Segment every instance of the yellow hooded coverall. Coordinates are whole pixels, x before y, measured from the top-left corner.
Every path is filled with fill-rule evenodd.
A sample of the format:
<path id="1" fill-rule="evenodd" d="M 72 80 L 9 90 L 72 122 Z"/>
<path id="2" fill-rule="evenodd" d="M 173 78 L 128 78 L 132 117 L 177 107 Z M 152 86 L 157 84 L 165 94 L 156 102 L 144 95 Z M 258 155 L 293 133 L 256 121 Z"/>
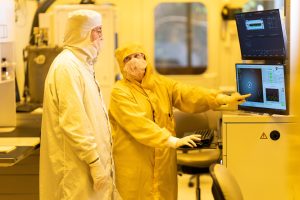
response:
<path id="1" fill-rule="evenodd" d="M 123 80 L 117 82 L 112 92 L 109 113 L 112 127 L 113 141 L 113 153 L 115 164 L 117 188 L 124 200 L 146 200 L 150 199 L 169 200 L 173 200 L 177 199 L 177 174 L 176 151 L 168 146 L 168 139 L 170 135 L 175 136 L 174 125 L 173 106 L 185 112 L 202 112 L 219 106 L 215 99 L 217 92 L 199 87 L 189 86 L 185 84 L 179 83 L 163 76 L 153 73 L 153 69 L 146 56 L 147 66 L 145 75 L 142 82 L 138 83 L 137 81 L 124 78 Z M 124 48 L 118 49 L 115 54 L 121 70 L 124 76 L 123 70 L 124 66 L 123 61 L 125 57 L 134 53 L 145 53 L 143 49 L 137 45 L 131 45 Z"/>

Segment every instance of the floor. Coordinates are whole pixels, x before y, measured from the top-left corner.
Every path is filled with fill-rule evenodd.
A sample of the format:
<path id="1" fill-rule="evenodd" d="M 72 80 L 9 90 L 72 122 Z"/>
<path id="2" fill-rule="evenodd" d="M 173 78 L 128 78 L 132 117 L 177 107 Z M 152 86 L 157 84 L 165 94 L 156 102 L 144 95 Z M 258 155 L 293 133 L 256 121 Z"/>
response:
<path id="1" fill-rule="evenodd" d="M 196 183 L 195 179 L 193 179 L 194 187 L 188 187 L 188 183 L 190 176 L 191 175 L 183 174 L 182 176 L 178 176 L 178 200 L 196 200 L 196 192 L 195 187 Z M 209 174 L 204 174 L 200 176 L 201 200 L 214 200 L 214 199 L 211 192 L 212 180 Z"/>

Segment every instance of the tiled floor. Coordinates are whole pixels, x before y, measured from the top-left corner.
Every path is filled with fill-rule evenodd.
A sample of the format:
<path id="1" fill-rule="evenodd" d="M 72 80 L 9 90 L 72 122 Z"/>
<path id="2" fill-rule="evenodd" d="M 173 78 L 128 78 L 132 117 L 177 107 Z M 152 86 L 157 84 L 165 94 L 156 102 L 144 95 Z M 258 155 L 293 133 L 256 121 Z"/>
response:
<path id="1" fill-rule="evenodd" d="M 189 182 L 190 175 L 183 174 L 182 176 L 178 176 L 178 200 L 196 200 L 196 192 L 195 187 L 196 183 L 195 179 L 193 179 L 194 185 L 194 187 L 188 187 L 188 180 Z M 214 200 L 214 199 L 211 192 L 212 180 L 209 174 L 204 174 L 200 176 L 201 200 Z"/>

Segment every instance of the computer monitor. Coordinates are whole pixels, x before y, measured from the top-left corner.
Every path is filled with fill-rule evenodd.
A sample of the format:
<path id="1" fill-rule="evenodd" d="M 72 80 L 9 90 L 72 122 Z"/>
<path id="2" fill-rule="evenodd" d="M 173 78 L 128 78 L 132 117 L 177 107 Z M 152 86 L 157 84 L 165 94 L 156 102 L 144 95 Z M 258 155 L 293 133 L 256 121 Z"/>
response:
<path id="1" fill-rule="evenodd" d="M 282 27 L 280 15 L 278 8 L 273 10 L 269 10 L 252 12 L 240 13 L 235 15 L 236 23 L 237 27 L 240 46 L 242 59 L 245 60 L 259 60 L 263 59 L 268 60 L 284 60 L 286 56 L 286 36 L 285 31 Z"/>
<path id="2" fill-rule="evenodd" d="M 246 102 L 238 106 L 239 110 L 244 110 L 249 111 L 266 113 L 273 114 L 288 114 L 287 97 L 284 65 L 278 64 L 236 64 L 236 75 L 237 91 L 241 94 L 246 94 L 251 93 L 251 96 L 246 99 Z"/>

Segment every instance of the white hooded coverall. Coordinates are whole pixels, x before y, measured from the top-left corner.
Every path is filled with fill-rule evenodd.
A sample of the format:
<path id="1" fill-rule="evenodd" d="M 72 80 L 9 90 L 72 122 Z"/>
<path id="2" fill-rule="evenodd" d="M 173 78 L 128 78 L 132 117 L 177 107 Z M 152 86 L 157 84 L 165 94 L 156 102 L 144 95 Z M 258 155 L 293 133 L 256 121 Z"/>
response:
<path id="1" fill-rule="evenodd" d="M 42 125 L 40 159 L 40 200 L 59 200 L 63 199 L 74 200 L 108 200 L 113 199 L 112 194 L 115 186 L 106 186 L 98 191 L 93 191 L 93 181 L 90 173 L 89 164 L 99 157 L 104 169 L 103 173 L 108 176 L 114 176 L 114 169 L 111 151 L 111 137 L 108 119 L 99 88 L 94 78 L 93 63 L 98 53 L 90 40 L 91 29 L 101 25 L 101 15 L 94 11 L 80 10 L 72 13 L 68 18 L 64 41 L 65 43 L 64 49 L 55 59 L 50 68 L 45 82 Z"/>

